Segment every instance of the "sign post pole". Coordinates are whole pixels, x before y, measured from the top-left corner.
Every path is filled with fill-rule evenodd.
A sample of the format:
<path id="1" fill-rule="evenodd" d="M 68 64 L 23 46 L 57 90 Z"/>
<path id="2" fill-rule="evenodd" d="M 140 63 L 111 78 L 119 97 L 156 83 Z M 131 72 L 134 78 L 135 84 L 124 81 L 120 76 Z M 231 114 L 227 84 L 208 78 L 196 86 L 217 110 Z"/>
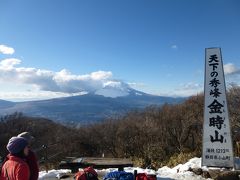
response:
<path id="1" fill-rule="evenodd" d="M 226 90 L 222 59 L 221 52 L 221 48 L 207 48 L 205 51 L 205 72 L 204 95 L 204 113 L 203 136 L 202 161 L 202 166 L 217 167 L 224 167 L 233 168 L 234 164 L 232 142 L 228 112 L 226 97 Z"/>

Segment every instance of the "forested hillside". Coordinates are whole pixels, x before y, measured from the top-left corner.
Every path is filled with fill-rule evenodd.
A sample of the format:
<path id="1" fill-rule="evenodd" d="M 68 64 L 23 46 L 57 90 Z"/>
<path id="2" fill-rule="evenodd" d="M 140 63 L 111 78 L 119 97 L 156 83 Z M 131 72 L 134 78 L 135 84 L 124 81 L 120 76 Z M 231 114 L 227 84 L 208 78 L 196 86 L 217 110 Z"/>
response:
<path id="1" fill-rule="evenodd" d="M 191 97 L 185 103 L 174 105 L 152 106 L 140 111 L 132 111 L 122 116 L 110 118 L 101 123 L 84 126 L 76 128 L 72 127 L 68 127 L 58 124 L 46 119 L 26 117 L 20 113 L 16 113 L 8 116 L 2 117 L 0 123 L 0 156 L 4 156 L 6 153 L 5 147 L 9 138 L 23 131 L 29 131 L 37 138 L 33 145 L 33 149 L 36 149 L 40 160 L 44 156 L 45 148 L 39 148 L 43 145 L 47 146 L 49 161 L 58 162 L 64 157 L 69 156 L 100 156 L 104 153 L 106 157 L 125 157 L 132 158 L 135 163 L 144 167 L 151 165 L 153 167 L 160 167 L 167 164 L 173 165 L 191 157 L 197 156 L 201 156 L 202 135 L 203 113 L 203 94 Z M 229 115 L 232 128 L 233 139 L 240 126 L 240 87 L 232 87 L 228 93 L 228 99 Z"/>

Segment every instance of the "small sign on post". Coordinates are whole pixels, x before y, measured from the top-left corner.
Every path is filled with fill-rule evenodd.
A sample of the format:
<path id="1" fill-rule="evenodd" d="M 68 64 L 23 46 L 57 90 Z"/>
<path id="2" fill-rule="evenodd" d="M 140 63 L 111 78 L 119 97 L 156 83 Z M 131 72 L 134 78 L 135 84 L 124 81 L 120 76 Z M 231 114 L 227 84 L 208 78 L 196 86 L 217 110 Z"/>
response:
<path id="1" fill-rule="evenodd" d="M 232 142 L 228 112 L 226 97 L 226 89 L 224 75 L 222 59 L 221 52 L 221 48 L 207 48 L 205 52 L 205 74 L 204 97 L 204 113 L 203 136 L 202 161 L 202 166 L 217 167 L 224 167 L 233 168 L 234 164 Z"/>

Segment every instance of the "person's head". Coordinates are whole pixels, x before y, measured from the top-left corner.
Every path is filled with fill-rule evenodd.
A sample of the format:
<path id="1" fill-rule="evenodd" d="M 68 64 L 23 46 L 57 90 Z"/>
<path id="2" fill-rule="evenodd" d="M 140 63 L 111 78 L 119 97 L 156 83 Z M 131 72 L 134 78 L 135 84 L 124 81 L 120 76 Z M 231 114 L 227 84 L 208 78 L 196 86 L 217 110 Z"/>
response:
<path id="1" fill-rule="evenodd" d="M 19 157 L 24 157 L 28 155 L 29 151 L 28 143 L 26 139 L 22 137 L 13 137 L 11 138 L 10 138 L 8 143 L 7 146 L 7 150 L 8 150 L 10 154 L 15 155 Z"/>
<path id="2" fill-rule="evenodd" d="M 29 145 L 30 144 L 36 139 L 28 132 L 23 132 L 19 134 L 18 133 L 17 137 L 22 137 L 26 139 Z"/>

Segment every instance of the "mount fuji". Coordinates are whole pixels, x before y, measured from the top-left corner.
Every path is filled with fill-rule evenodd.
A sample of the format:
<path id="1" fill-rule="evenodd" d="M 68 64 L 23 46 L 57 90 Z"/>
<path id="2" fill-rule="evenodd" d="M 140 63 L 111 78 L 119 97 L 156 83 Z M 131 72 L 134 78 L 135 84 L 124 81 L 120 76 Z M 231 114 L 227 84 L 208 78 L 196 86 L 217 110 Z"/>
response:
<path id="1" fill-rule="evenodd" d="M 87 124 L 93 122 L 100 121 L 113 116 L 120 115 L 134 109 L 142 109 L 148 106 L 152 105 L 156 105 L 160 106 L 166 103 L 175 104 L 183 102 L 187 98 L 180 98 L 158 96 L 147 94 L 129 87 L 127 84 L 120 82 L 113 82 L 115 81 L 106 83 L 102 88 L 93 91 L 80 93 L 83 95 L 78 95 L 74 96 L 57 98 L 45 100 L 40 100 L 21 102 L 13 102 L 1 100 L 0 103 L 0 114 L 1 116 L 14 113 L 15 112 L 21 112 L 25 115 L 37 117 L 42 117 L 51 119 L 51 120 L 63 123 L 76 123 Z"/>

